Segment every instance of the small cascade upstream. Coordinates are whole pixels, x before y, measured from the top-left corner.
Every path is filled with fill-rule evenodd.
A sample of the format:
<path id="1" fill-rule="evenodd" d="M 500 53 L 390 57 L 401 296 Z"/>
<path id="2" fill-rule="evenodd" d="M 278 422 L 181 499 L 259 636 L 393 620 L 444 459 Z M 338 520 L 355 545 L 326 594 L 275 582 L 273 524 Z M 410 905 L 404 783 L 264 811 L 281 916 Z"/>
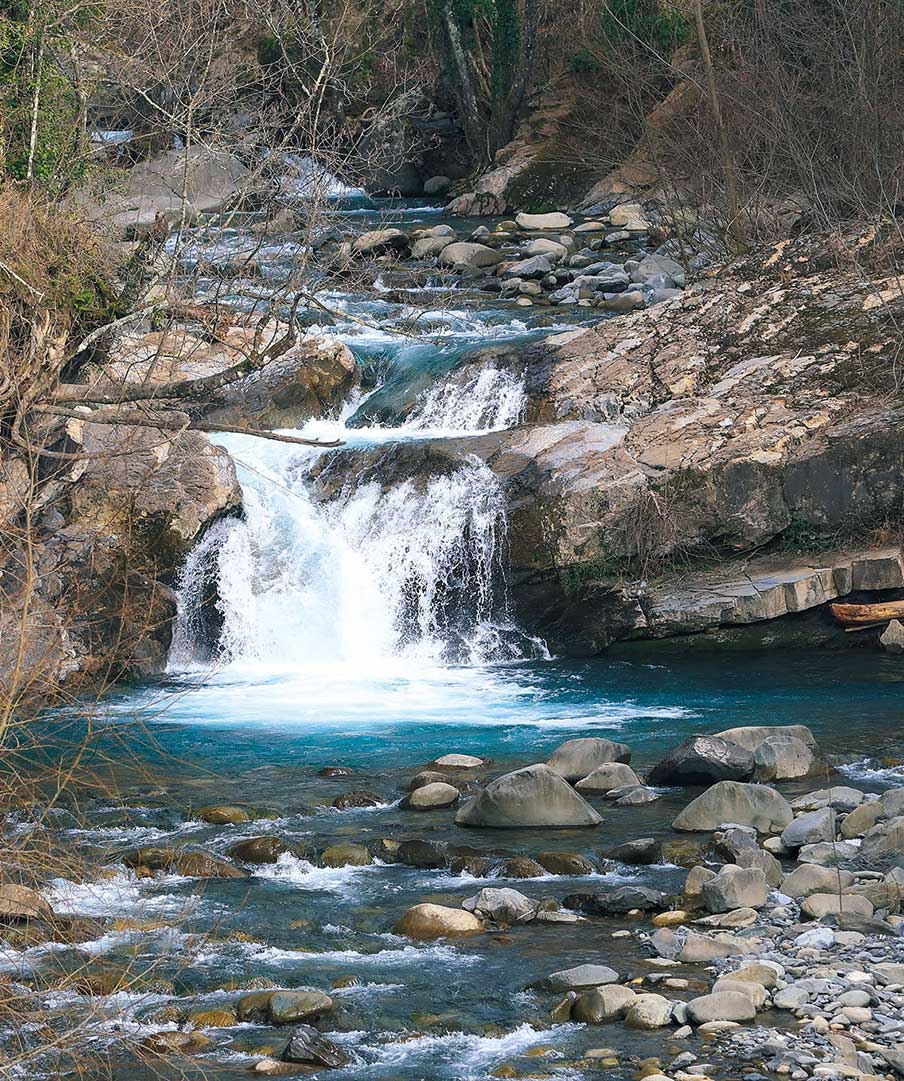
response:
<path id="1" fill-rule="evenodd" d="M 315 501 L 309 490 L 309 472 L 321 452 L 235 434 L 217 439 L 236 459 L 244 495 L 244 518 L 223 520 L 210 529 L 187 561 L 181 576 L 179 614 L 170 659 L 171 672 L 215 661 L 231 668 L 286 672 L 345 665 L 359 673 L 380 671 L 397 661 L 437 664 L 476 664 L 519 656 L 526 642 L 509 623 L 503 566 L 506 546 L 506 520 L 502 493 L 492 471 L 478 458 L 465 459 L 457 468 L 417 484 L 409 480 L 384 491 L 377 482 L 364 483 L 327 504 Z M 443 433 L 449 435 L 511 426 L 524 412 L 524 390 L 520 379 L 490 367 L 461 385 L 442 385 L 423 394 L 406 426 L 398 428 L 347 429 L 340 423 L 315 422 L 301 430 L 306 435 L 336 435 L 362 446 Z"/>

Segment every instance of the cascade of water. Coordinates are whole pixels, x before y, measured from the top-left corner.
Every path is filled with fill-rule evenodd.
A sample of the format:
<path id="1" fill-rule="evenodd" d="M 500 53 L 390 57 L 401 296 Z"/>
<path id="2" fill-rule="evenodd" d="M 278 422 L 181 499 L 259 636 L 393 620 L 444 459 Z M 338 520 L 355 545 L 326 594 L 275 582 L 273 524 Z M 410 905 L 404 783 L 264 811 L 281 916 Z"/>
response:
<path id="1" fill-rule="evenodd" d="M 384 492 L 377 483 L 364 484 L 346 497 L 324 505 L 311 501 L 305 480 L 314 455 L 247 437 L 227 436 L 222 441 L 238 460 L 244 496 L 244 519 L 223 520 L 212 528 L 188 559 L 182 576 L 179 611 L 170 663 L 171 670 L 209 659 L 209 641 L 219 633 L 218 655 L 226 664 L 265 666 L 281 671 L 339 662 L 374 669 L 391 656 L 431 662 L 478 662 L 511 650 L 505 629 L 505 590 L 501 568 L 506 528 L 503 501 L 496 477 L 480 459 L 468 459 L 451 473 L 434 476 L 421 486 L 409 481 Z M 209 600 L 212 581 L 217 583 L 216 612 L 212 612 Z"/>
<path id="2" fill-rule="evenodd" d="M 462 431 L 496 430 L 514 426 L 522 420 L 526 404 L 526 396 L 523 379 L 507 371 L 487 366 L 470 378 L 459 382 L 451 380 L 433 387 L 422 396 L 406 425 L 409 429 L 452 429 Z"/>

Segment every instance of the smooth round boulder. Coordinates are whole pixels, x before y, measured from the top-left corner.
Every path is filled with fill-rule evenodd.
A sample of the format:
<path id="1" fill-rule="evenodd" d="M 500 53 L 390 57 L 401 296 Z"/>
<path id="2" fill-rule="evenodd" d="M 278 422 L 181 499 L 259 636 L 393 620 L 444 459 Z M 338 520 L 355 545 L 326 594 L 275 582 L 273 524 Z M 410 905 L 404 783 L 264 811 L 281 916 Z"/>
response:
<path id="1" fill-rule="evenodd" d="M 542 764 L 527 767 L 502 776 L 491 783 L 457 812 L 455 820 L 458 825 L 475 828 L 507 829 L 592 827 L 601 824 L 601 817 L 557 772 Z"/>
<path id="2" fill-rule="evenodd" d="M 630 865 L 649 865 L 658 862 L 662 855 L 662 848 L 660 842 L 654 838 L 641 838 L 625 842 L 606 851 L 605 858 Z"/>
<path id="3" fill-rule="evenodd" d="M 430 765 L 442 770 L 455 769 L 472 769 L 479 768 L 486 764 L 486 760 L 475 756 L 455 753 L 452 753 L 441 756 Z"/>
<path id="4" fill-rule="evenodd" d="M 572 1007 L 571 1018 L 579 1023 L 600 1024 L 622 1019 L 638 995 L 630 988 L 616 984 L 607 986 L 595 988 L 581 995 Z"/>
<path id="5" fill-rule="evenodd" d="M 725 780 L 718 782 L 695 799 L 682 810 L 673 822 L 673 828 L 680 831 L 712 831 L 727 823 L 749 826 L 763 833 L 781 832 L 793 819 L 793 811 L 785 799 L 776 790 L 764 785 Z"/>
<path id="6" fill-rule="evenodd" d="M 561 992 L 575 990 L 584 990 L 617 983 L 619 979 L 618 973 L 613 969 L 607 966 L 587 963 L 552 973 L 540 981 L 537 986 L 544 991 Z"/>
<path id="7" fill-rule="evenodd" d="M 816 864 L 801 864 L 783 878 L 780 889 L 782 893 L 793 898 L 804 898 L 813 894 L 828 893 L 846 888 L 854 882 L 854 876 L 848 871 L 837 868 L 824 867 Z"/>
<path id="8" fill-rule="evenodd" d="M 260 836 L 243 840 L 238 842 L 228 849 L 227 854 L 230 858 L 246 863 L 255 864 L 266 864 L 275 863 L 282 854 L 291 851 L 289 844 L 280 838 L 272 836 Z"/>
<path id="9" fill-rule="evenodd" d="M 356 255 L 367 256 L 374 256 L 392 252 L 398 254 L 408 251 L 410 244 L 410 240 L 407 234 L 396 228 L 384 228 L 365 232 L 355 239 L 352 245 L 352 250 Z"/>
<path id="10" fill-rule="evenodd" d="M 318 991 L 279 990 L 270 994 L 266 1011 L 272 1024 L 280 1025 L 315 1019 L 332 1010 L 333 1002 L 329 996 Z"/>
<path id="11" fill-rule="evenodd" d="M 519 212 L 515 218 L 516 224 L 522 229 L 540 231 L 566 229 L 571 226 L 572 220 L 568 215 L 562 212 L 551 212 L 543 214 L 532 214 L 525 212 Z"/>
<path id="12" fill-rule="evenodd" d="M 722 990 L 690 1000 L 687 1005 L 689 1020 L 698 1025 L 714 1021 L 751 1021 L 756 1019 L 756 1008 L 750 995 L 738 991 Z"/>
<path id="13" fill-rule="evenodd" d="M 634 1000 L 629 1006 L 625 1015 L 625 1025 L 630 1028 L 645 1029 L 654 1029 L 666 1026 L 671 1022 L 672 1008 L 669 1000 L 657 994 L 641 994 L 636 996 Z"/>
<path id="14" fill-rule="evenodd" d="M 585 795 L 604 795 L 615 789 L 628 786 L 637 786 L 642 784 L 641 779 L 630 766 L 622 762 L 608 762 L 597 767 L 587 776 L 577 781 L 575 788 Z"/>
<path id="15" fill-rule="evenodd" d="M 537 854 L 536 861 L 541 867 L 550 874 L 566 876 L 581 876 L 593 873 L 594 869 L 589 860 L 579 854 L 570 852 L 547 851 Z"/>
<path id="16" fill-rule="evenodd" d="M 752 752 L 766 739 L 773 736 L 792 736 L 800 740 L 815 751 L 817 747 L 816 741 L 810 729 L 803 725 L 777 725 L 775 726 L 741 726 L 718 732 L 716 736 L 738 744 Z"/>
<path id="17" fill-rule="evenodd" d="M 586 737 L 569 740 L 556 748 L 545 765 L 568 781 L 574 783 L 587 777 L 600 766 L 613 762 L 626 763 L 630 762 L 631 752 L 627 745 L 596 737 Z"/>
<path id="18" fill-rule="evenodd" d="M 433 782 L 413 790 L 400 803 L 400 808 L 408 810 L 423 811 L 448 807 L 458 802 L 460 795 L 459 790 L 450 784 L 443 782 Z"/>
<path id="19" fill-rule="evenodd" d="M 423 903 L 414 906 L 405 913 L 393 929 L 395 934 L 418 940 L 425 941 L 448 937 L 461 937 L 479 934 L 484 929 L 481 921 L 472 913 L 462 909 L 456 909 L 429 903 Z"/>
<path id="20" fill-rule="evenodd" d="M 249 822 L 252 818 L 246 809 L 240 807 L 225 805 L 204 807 L 199 813 L 199 818 L 207 823 L 219 825 L 232 824 L 240 824 Z"/>
<path id="21" fill-rule="evenodd" d="M 462 265 L 474 268 L 485 268 L 494 266 L 503 261 L 504 256 L 496 250 L 483 244 L 462 241 L 458 241 L 445 246 L 439 254 L 439 262 L 449 266 Z"/>
<path id="22" fill-rule="evenodd" d="M 347 866 L 369 866 L 373 861 L 370 853 L 365 846 L 351 843 L 341 843 L 329 847 L 320 854 L 320 861 L 325 867 L 336 868 Z"/>
<path id="23" fill-rule="evenodd" d="M 757 747 L 753 754 L 754 766 L 754 775 L 757 780 L 768 781 L 784 780 L 805 777 L 813 772 L 817 764 L 813 749 L 802 740 L 792 735 L 770 735 Z"/>
<path id="24" fill-rule="evenodd" d="M 754 765 L 752 753 L 738 744 L 715 736 L 702 735 L 691 737 L 675 748 L 649 771 L 647 781 L 652 784 L 675 786 L 704 785 L 723 780 L 743 781 L 752 776 Z"/>

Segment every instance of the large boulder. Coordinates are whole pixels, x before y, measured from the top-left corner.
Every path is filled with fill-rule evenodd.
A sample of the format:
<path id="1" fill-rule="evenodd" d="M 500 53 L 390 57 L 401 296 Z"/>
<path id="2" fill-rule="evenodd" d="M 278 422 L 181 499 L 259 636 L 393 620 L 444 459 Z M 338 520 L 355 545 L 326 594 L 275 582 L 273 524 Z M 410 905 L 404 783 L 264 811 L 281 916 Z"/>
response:
<path id="1" fill-rule="evenodd" d="M 793 819 L 793 812 L 789 804 L 779 793 L 765 785 L 744 783 L 728 780 L 718 782 L 699 796 L 680 812 L 672 824 L 674 829 L 683 831 L 714 830 L 726 823 L 749 826 L 763 833 L 773 833 L 784 829 Z"/>
<path id="2" fill-rule="evenodd" d="M 854 882 L 854 876 L 848 871 L 837 868 L 824 867 L 814 864 L 801 864 L 783 878 L 781 892 L 793 898 L 803 898 L 814 894 L 825 893 L 846 888 Z"/>
<path id="3" fill-rule="evenodd" d="M 634 910 L 649 911 L 658 911 L 668 906 L 668 897 L 660 891 L 652 888 L 638 885 L 626 885 L 607 891 L 602 891 L 592 894 L 573 894 L 566 897 L 564 903 L 567 907 L 590 915 L 603 916 L 623 915 Z"/>
<path id="4" fill-rule="evenodd" d="M 882 861 L 891 857 L 900 857 L 904 850 L 904 816 L 898 816 L 885 822 L 881 822 L 867 831 L 863 838 L 860 854 L 865 862 Z"/>
<path id="5" fill-rule="evenodd" d="M 674 785 L 704 785 L 723 780 L 745 780 L 753 774 L 753 754 L 740 745 L 716 736 L 703 735 L 690 738 L 673 750 L 648 773 L 648 781 L 653 784 Z"/>
<path id="6" fill-rule="evenodd" d="M 16 921 L 35 920 L 46 921 L 53 918 L 53 913 L 50 905 L 38 892 L 29 887 L 14 883 L 3 883 L 0 887 L 0 921 Z"/>
<path id="7" fill-rule="evenodd" d="M 313 1020 L 332 1010 L 333 1002 L 329 996 L 318 991 L 292 990 L 280 990 L 272 993 L 269 998 L 267 1009 L 270 1021 L 275 1025 L 290 1024 L 302 1021 Z"/>
<path id="8" fill-rule="evenodd" d="M 393 933 L 418 940 L 431 940 L 439 938 L 468 936 L 480 933 L 483 929 L 482 923 L 475 915 L 462 909 L 456 909 L 428 903 L 423 903 L 414 906 L 407 911 L 394 927 Z"/>
<path id="9" fill-rule="evenodd" d="M 760 908 L 765 904 L 768 898 L 769 890 L 765 874 L 760 868 L 745 868 L 730 864 L 723 867 L 718 874 L 704 883 L 702 889 L 703 902 L 710 913 L 722 913 L 743 907 Z"/>
<path id="10" fill-rule="evenodd" d="M 608 762 L 596 768 L 588 775 L 576 783 L 575 788 L 584 794 L 591 795 L 604 795 L 615 789 L 631 786 L 641 786 L 641 779 L 627 763 L 617 762 Z"/>
<path id="11" fill-rule="evenodd" d="M 782 844 L 787 848 L 793 850 L 798 849 L 805 845 L 834 840 L 836 816 L 834 811 L 827 807 L 823 809 L 806 813 L 793 819 L 784 829 L 781 835 Z"/>
<path id="12" fill-rule="evenodd" d="M 818 767 L 817 759 L 812 747 L 796 736 L 784 734 L 768 736 L 753 752 L 754 774 L 757 780 L 768 781 L 791 779 L 809 776 Z"/>
<path id="13" fill-rule="evenodd" d="M 517 225 L 522 229 L 539 231 L 567 229 L 572 223 L 572 219 L 566 214 L 562 212 L 553 212 L 537 214 L 532 214 L 524 212 L 519 212 L 515 219 Z"/>
<path id="14" fill-rule="evenodd" d="M 672 1006 L 669 1000 L 657 994 L 639 994 L 628 1007 L 625 1016 L 625 1025 L 630 1028 L 647 1029 L 653 1029 L 663 1027 L 670 1023 L 672 1015 Z"/>
<path id="15" fill-rule="evenodd" d="M 307 1066 L 331 1068 L 339 1068 L 347 1064 L 349 1060 L 345 1051 L 310 1025 L 298 1025 L 282 1054 L 282 1060 L 287 1063 L 300 1064 Z"/>
<path id="16" fill-rule="evenodd" d="M 637 998 L 636 992 L 630 988 L 616 984 L 595 988 L 581 995 L 574 1004 L 571 1016 L 573 1020 L 580 1023 L 599 1024 L 613 1021 L 624 1017 L 627 1011 Z"/>
<path id="17" fill-rule="evenodd" d="M 587 963 L 567 969 L 555 971 L 540 981 L 538 985 L 542 990 L 557 992 L 594 988 L 615 983 L 619 980 L 619 974 L 613 969 L 607 966 Z"/>
<path id="18" fill-rule="evenodd" d="M 715 735 L 738 744 L 754 753 L 765 739 L 775 736 L 792 736 L 802 741 L 815 751 L 817 747 L 816 741 L 810 729 L 803 725 L 776 725 L 772 726 L 741 726 L 722 731 Z"/>
<path id="19" fill-rule="evenodd" d="M 547 760 L 546 765 L 568 781 L 575 782 L 586 778 L 601 765 L 612 763 L 630 763 L 631 749 L 624 744 L 597 737 L 587 737 L 569 740 L 558 747 Z"/>
<path id="20" fill-rule="evenodd" d="M 756 1008 L 752 997 L 740 991 L 730 990 L 721 990 L 690 1000 L 687 1007 L 689 1019 L 697 1025 L 712 1021 L 753 1021 L 756 1016 Z"/>
<path id="21" fill-rule="evenodd" d="M 526 922 L 534 918 L 537 912 L 538 904 L 516 890 L 509 888 L 484 888 L 477 894 L 462 901 L 462 908 L 480 918 L 498 923 L 513 924 Z"/>
<path id="22" fill-rule="evenodd" d="M 503 261 L 504 256 L 497 250 L 482 244 L 463 241 L 456 241 L 444 247 L 439 254 L 439 261 L 449 266 L 462 265 L 474 268 L 487 268 L 492 267 Z"/>
<path id="23" fill-rule="evenodd" d="M 407 234 L 397 228 L 384 228 L 363 233 L 352 242 L 352 250 L 356 255 L 365 256 L 372 256 L 390 253 L 400 254 L 408 251 L 410 246 L 410 240 Z"/>
<path id="24" fill-rule="evenodd" d="M 545 765 L 539 764 L 520 769 L 496 779 L 458 811 L 455 820 L 458 825 L 469 827 L 503 829 L 558 827 L 587 827 L 599 825 L 601 817 L 557 772 Z"/>

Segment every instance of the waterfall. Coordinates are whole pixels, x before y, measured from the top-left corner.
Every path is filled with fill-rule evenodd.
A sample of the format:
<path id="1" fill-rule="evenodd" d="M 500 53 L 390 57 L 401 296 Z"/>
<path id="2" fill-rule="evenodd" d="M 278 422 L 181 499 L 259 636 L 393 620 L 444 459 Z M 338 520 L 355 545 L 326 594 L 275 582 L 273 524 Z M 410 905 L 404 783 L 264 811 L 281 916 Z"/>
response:
<path id="1" fill-rule="evenodd" d="M 180 604 L 170 661 L 171 671 L 210 661 L 212 643 L 218 638 L 215 656 L 226 665 L 250 665 L 282 671 L 337 663 L 376 668 L 389 657 L 436 663 L 479 662 L 512 653 L 501 564 L 507 543 L 503 496 L 493 472 L 478 458 L 465 459 L 453 472 L 432 477 L 419 486 L 409 480 L 386 491 L 374 482 L 324 505 L 310 499 L 306 475 L 317 453 L 243 436 L 221 438 L 238 463 L 244 496 L 244 518 L 223 520 L 211 528 L 186 562 L 180 584 Z M 212 583 L 217 583 L 215 604 L 211 601 Z"/>
<path id="2" fill-rule="evenodd" d="M 432 388 L 422 395 L 405 426 L 413 430 L 438 429 L 465 431 L 494 430 L 512 427 L 521 421 L 526 407 L 526 394 L 522 378 L 504 370 L 488 366 L 464 381 L 449 380 Z"/>

